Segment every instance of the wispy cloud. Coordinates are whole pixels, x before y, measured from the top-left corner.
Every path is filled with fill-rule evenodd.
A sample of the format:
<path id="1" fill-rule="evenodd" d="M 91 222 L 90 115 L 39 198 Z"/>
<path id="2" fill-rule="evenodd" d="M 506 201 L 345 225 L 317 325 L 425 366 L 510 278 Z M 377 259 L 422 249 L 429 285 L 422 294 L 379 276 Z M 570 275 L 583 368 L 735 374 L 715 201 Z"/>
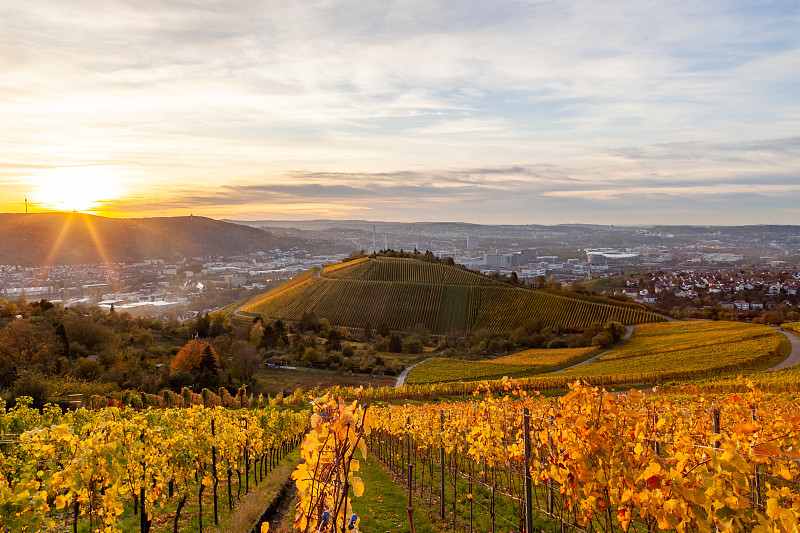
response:
<path id="1" fill-rule="evenodd" d="M 221 216 L 314 214 L 364 210 L 379 218 L 413 218 L 432 208 L 459 220 L 497 219 L 565 221 L 590 216 L 643 216 L 614 202 L 653 197 L 643 214 L 654 219 L 674 216 L 667 202 L 686 195 L 715 208 L 717 216 L 736 221 L 745 187 L 777 202 L 797 198 L 791 180 L 800 181 L 800 93 L 800 8 L 794 3 L 727 1 L 669 3 L 577 0 L 568 2 L 367 2 L 351 0 L 310 2 L 113 0 L 34 0 L 0 4 L 0 117 L 0 182 L 4 195 L 16 195 L 47 168 L 95 166 L 110 170 L 108 180 L 119 180 L 128 195 L 102 204 L 115 212 L 156 214 L 195 204 Z M 773 209 L 755 202 L 751 218 L 798 215 L 790 207 Z"/>

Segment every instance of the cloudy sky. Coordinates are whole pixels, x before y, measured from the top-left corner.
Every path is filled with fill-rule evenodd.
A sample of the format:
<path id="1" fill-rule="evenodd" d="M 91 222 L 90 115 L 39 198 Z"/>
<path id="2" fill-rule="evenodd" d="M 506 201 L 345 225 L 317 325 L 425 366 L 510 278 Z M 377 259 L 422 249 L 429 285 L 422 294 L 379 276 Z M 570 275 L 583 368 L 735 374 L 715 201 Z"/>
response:
<path id="1" fill-rule="evenodd" d="M 242 219 L 357 218 L 379 220 L 447 220 L 506 223 L 800 223 L 800 4 L 796 1 L 482 1 L 64 0 L 0 2 L 0 211 L 21 211 L 26 193 L 32 210 L 73 209 L 123 216 L 195 214 Z"/>

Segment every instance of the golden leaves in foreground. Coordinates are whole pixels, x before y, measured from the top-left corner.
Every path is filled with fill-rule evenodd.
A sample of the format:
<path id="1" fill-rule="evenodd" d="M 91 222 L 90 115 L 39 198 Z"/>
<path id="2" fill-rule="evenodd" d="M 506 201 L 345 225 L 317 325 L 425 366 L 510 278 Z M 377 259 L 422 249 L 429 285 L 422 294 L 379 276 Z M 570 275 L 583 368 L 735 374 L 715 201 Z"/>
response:
<path id="1" fill-rule="evenodd" d="M 796 401 L 771 401 L 751 387 L 746 394 L 718 397 L 631 393 L 616 394 L 575 382 L 564 397 L 549 400 L 514 391 L 514 380 L 504 380 L 506 395 L 495 398 L 486 386 L 484 399 L 467 402 L 379 407 L 373 410 L 375 429 L 397 436 L 410 434 L 419 450 L 442 447 L 448 452 L 465 456 L 480 464 L 520 473 L 524 462 L 523 407 L 530 410 L 531 471 L 535 484 L 553 483 L 563 502 L 562 512 L 580 525 L 596 530 L 704 532 L 722 531 L 797 532 L 800 514 L 800 407 Z M 721 432 L 714 435 L 712 407 L 719 412 Z M 446 413 L 444 424 L 440 422 L 440 410 Z"/>
<path id="2" fill-rule="evenodd" d="M 360 464 L 354 457 L 357 448 L 366 459 L 365 436 L 369 435 L 372 424 L 372 417 L 365 407 L 358 406 L 357 400 L 350 404 L 326 395 L 314 401 L 314 413 L 311 418 L 312 428 L 302 441 L 301 456 L 303 460 L 292 473 L 299 495 L 295 515 L 294 527 L 305 533 L 312 531 L 328 532 L 336 530 L 338 525 L 343 528 L 348 525 L 350 531 L 357 532 L 359 519 L 352 511 L 349 493 L 351 487 L 356 497 L 363 495 L 364 485 L 361 479 L 352 475 L 359 470 Z"/>

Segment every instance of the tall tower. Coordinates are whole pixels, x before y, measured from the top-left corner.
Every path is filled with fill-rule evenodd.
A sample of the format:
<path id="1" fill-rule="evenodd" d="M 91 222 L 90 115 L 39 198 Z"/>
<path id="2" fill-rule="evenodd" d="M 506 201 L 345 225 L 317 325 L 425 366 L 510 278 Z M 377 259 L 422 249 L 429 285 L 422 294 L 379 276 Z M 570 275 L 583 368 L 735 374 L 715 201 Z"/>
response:
<path id="1" fill-rule="evenodd" d="M 25 194 L 25 200 L 24 198 L 25 206 L 25 213 L 28 214 L 28 207 L 27 194 Z"/>

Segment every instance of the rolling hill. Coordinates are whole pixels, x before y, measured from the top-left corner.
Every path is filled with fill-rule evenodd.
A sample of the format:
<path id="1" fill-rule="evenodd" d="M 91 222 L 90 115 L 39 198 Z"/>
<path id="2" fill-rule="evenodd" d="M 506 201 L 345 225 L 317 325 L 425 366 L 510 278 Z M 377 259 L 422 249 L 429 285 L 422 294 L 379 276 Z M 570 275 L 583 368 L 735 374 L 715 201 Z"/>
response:
<path id="1" fill-rule="evenodd" d="M 110 218 L 79 213 L 0 214 L 0 264 L 34 265 L 96 263 L 105 261 L 116 262 L 132 262 L 147 259 L 173 259 L 254 252 L 262 250 L 291 247 L 290 243 L 276 238 L 263 230 L 197 216 L 128 219 L 122 218 Z"/>
<path id="2" fill-rule="evenodd" d="M 323 270 L 314 269 L 259 297 L 252 299 L 239 310 L 239 316 L 251 317 L 258 314 L 288 320 L 297 320 L 306 312 L 312 312 L 334 324 L 361 328 L 368 322 L 375 326 L 383 322 L 392 330 L 408 330 L 422 322 L 432 333 L 443 334 L 453 330 L 473 330 L 485 328 L 491 331 L 513 331 L 535 316 L 543 327 L 561 324 L 569 328 L 583 328 L 594 322 L 615 319 L 626 324 L 662 321 L 661 317 L 634 305 L 509 286 L 477 274 L 454 267 L 409 259 L 389 258 L 363 259 L 326 266 Z"/>

